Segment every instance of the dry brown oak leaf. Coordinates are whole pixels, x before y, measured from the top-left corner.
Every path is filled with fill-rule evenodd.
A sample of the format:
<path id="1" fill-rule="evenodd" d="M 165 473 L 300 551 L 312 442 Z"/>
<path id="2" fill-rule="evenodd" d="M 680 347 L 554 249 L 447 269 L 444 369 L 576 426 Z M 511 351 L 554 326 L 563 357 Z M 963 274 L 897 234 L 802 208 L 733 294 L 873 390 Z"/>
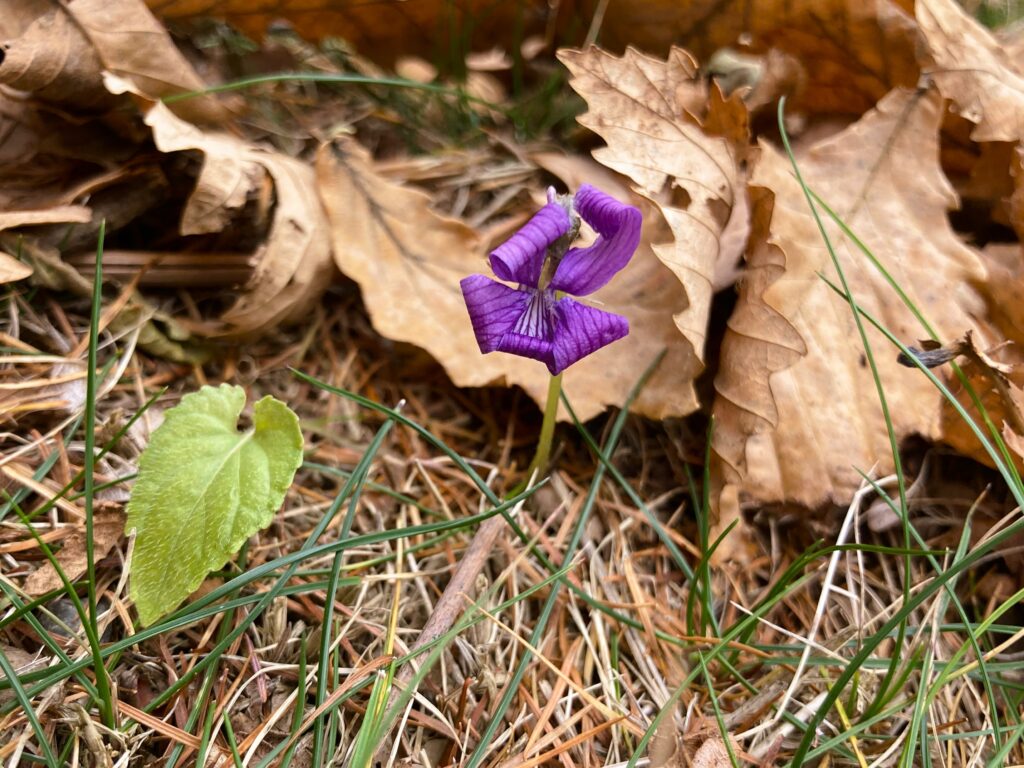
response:
<path id="1" fill-rule="evenodd" d="M 952 101 L 957 112 L 976 125 L 970 137 L 977 142 L 1004 141 L 1019 141 L 1024 134 L 1024 72 L 1002 42 L 970 16 L 953 0 L 918 0 L 916 14 L 924 43 L 924 71 L 935 83 L 942 95 Z"/>
<path id="2" fill-rule="evenodd" d="M 1001 344 L 987 352 L 976 348 L 973 339 L 969 336 L 952 344 L 962 353 L 956 359 L 961 371 L 967 378 L 973 392 L 980 400 L 990 423 L 1000 433 L 1019 472 L 1024 470 L 1024 348 L 1017 344 Z M 942 402 L 943 441 L 961 453 L 990 466 L 996 466 L 994 461 L 970 425 L 948 401 Z M 987 425 L 974 404 L 973 398 L 950 365 L 944 365 L 934 372 L 943 379 L 961 406 L 993 447 L 994 441 Z"/>
<path id="3" fill-rule="evenodd" d="M 748 52 L 765 53 L 774 48 L 791 56 L 802 65 L 799 90 L 790 97 L 790 109 L 812 113 L 860 115 L 896 85 L 913 86 L 920 74 L 915 57 L 916 33 L 911 0 L 802 0 L 793 3 L 786 0 L 618 0 L 608 5 L 601 29 L 602 45 L 617 51 L 629 44 L 653 53 L 665 53 L 674 45 L 683 46 L 706 66 L 713 54 L 728 46 Z"/>
<path id="4" fill-rule="evenodd" d="M 180 51 L 176 48 L 162 24 L 151 14 L 142 0 L 70 0 L 64 6 L 92 44 L 105 70 L 132 84 L 131 92 L 155 101 L 165 97 L 204 89 L 206 85 Z M 221 125 L 228 119 L 229 113 L 214 96 L 204 95 L 175 102 L 171 111 L 190 121 L 202 124 Z"/>
<path id="5" fill-rule="evenodd" d="M 462 222 L 436 214 L 426 193 L 389 181 L 377 173 L 366 151 L 349 139 L 321 149 L 316 164 L 320 193 L 330 221 L 333 253 L 340 270 L 359 284 L 373 325 L 385 337 L 418 345 L 433 356 L 458 386 L 519 385 L 538 403 L 544 402 L 550 377 L 542 363 L 501 353 L 480 354 L 458 283 L 470 273 L 490 274 L 485 249 L 476 233 Z M 678 286 L 648 247 L 648 234 L 627 267 L 591 298 L 604 309 L 628 317 L 631 334 L 567 369 L 562 385 L 579 418 L 590 418 L 610 406 L 621 406 L 642 373 L 663 350 L 669 350 L 659 369 L 632 407 L 634 411 L 655 418 L 681 414 L 690 409 L 690 400 L 679 385 L 677 371 L 687 364 L 687 353 L 670 315 L 682 296 Z M 646 220 L 644 230 L 659 223 Z"/>
<path id="6" fill-rule="evenodd" d="M 681 393 L 685 393 L 687 413 L 699 407 L 692 383 L 702 370 L 715 271 L 721 254 L 721 235 L 732 213 L 738 190 L 742 194 L 735 147 L 727 139 L 708 135 L 694 116 L 708 104 L 708 96 L 693 59 L 682 49 L 673 49 L 664 62 L 631 49 L 620 58 L 594 47 L 584 51 L 562 50 L 558 56 L 572 74 L 570 84 L 587 101 L 588 111 L 578 119 L 605 140 L 606 146 L 594 152 L 596 160 L 630 179 L 638 193 L 657 204 L 671 231 L 671 240 L 654 244 L 654 253 L 677 278 L 685 293 L 681 304 L 662 308 L 671 313 L 686 345 L 686 356 L 671 369 Z"/>
<path id="7" fill-rule="evenodd" d="M 758 502 L 790 502 L 813 508 L 827 502 L 845 504 L 863 480 L 857 470 L 886 474 L 893 468 L 889 442 L 876 391 L 849 305 L 818 276 L 819 271 L 834 281 L 838 278 L 787 157 L 764 141 L 751 181 L 754 221 L 746 275 L 722 347 L 715 402 L 714 469 L 726 519 L 735 511 L 735 500 L 741 495 Z M 942 338 L 959 338 L 985 310 L 971 283 L 985 277 L 980 260 L 952 231 L 946 215 L 958 200 L 940 169 L 938 139 L 944 104 L 938 93 L 896 89 L 850 128 L 802 152 L 798 162 L 808 184 L 847 222 L 906 292 Z M 940 395 L 920 372 L 897 365 L 894 347 L 869 325 L 867 335 L 875 355 L 898 440 L 913 434 L 941 438 Z M 902 340 L 912 341 L 926 335 L 891 287 L 831 221 L 827 226 L 856 301 Z"/>

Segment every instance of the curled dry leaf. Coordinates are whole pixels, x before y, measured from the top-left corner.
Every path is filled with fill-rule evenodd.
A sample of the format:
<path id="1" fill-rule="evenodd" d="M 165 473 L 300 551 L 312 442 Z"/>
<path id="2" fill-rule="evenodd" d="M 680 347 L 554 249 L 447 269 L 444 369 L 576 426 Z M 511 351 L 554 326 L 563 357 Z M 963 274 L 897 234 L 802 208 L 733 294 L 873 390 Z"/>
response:
<path id="1" fill-rule="evenodd" d="M 673 44 L 685 47 L 705 65 L 720 48 L 734 47 L 761 54 L 775 48 L 802 63 L 803 73 L 787 73 L 785 77 L 800 87 L 791 100 L 791 108 L 817 114 L 861 115 L 893 87 L 915 85 L 919 71 L 915 56 L 917 29 L 912 16 L 913 0 L 802 0 L 794 3 L 783 0 L 727 0 L 713 4 L 670 0 L 619 0 L 608 5 L 601 30 L 602 44 L 619 51 L 628 43 L 654 53 L 667 52 Z"/>
<path id="2" fill-rule="evenodd" d="M 75 109 L 102 110 L 110 108 L 115 101 L 102 85 L 101 71 L 102 65 L 96 52 L 79 27 L 61 7 L 55 7 L 38 17 L 17 37 L 0 43 L 0 83 L 21 91 L 30 92 L 36 97 L 48 102 L 61 104 Z"/>
<path id="3" fill-rule="evenodd" d="M 930 64 L 926 71 L 944 97 L 952 101 L 958 113 L 976 125 L 970 137 L 977 142 L 1002 141 L 1018 141 L 1024 132 L 1024 72 L 1010 56 L 1002 43 L 953 0 L 917 0 L 916 13 Z"/>
<path id="4" fill-rule="evenodd" d="M 593 153 L 600 162 L 632 180 L 638 192 L 656 204 L 671 230 L 672 240 L 653 245 L 654 253 L 677 278 L 686 293 L 681 303 L 668 307 L 687 347 L 678 364 L 671 367 L 671 373 L 687 400 L 687 412 L 698 408 L 693 382 L 702 369 L 714 277 L 721 250 L 720 239 L 733 208 L 739 184 L 736 151 L 727 139 L 708 135 L 693 115 L 704 111 L 709 97 L 692 58 L 681 49 L 673 49 L 665 62 L 629 49 L 623 57 L 615 57 L 593 46 L 585 51 L 563 50 L 558 56 L 572 73 L 571 86 L 587 101 L 589 110 L 579 121 L 603 138 L 607 146 Z M 745 112 L 726 113 L 733 123 L 745 119 Z"/>
<path id="5" fill-rule="evenodd" d="M 206 85 L 171 40 L 165 28 L 150 12 L 142 0 L 71 0 L 64 6 L 91 42 L 105 70 L 133 84 L 131 90 L 151 101 L 172 95 L 205 89 Z M 190 121 L 209 124 L 223 124 L 230 115 L 214 96 L 205 95 L 176 102 L 172 108 L 175 113 Z"/>
<path id="6" fill-rule="evenodd" d="M 209 335 L 244 336 L 293 319 L 308 310 L 325 287 L 334 269 L 331 262 L 326 219 L 317 196 L 313 169 L 296 159 L 251 144 L 225 133 L 202 130 L 174 114 L 165 104 L 149 102 L 144 121 L 153 131 L 154 143 L 164 152 L 198 150 L 204 154 L 204 163 L 194 189 L 184 208 L 180 229 L 182 235 L 220 231 L 249 199 L 273 191 L 272 219 L 266 241 L 252 258 L 257 267 L 235 304 L 224 313 L 218 323 L 195 324 L 194 330 Z M 107 83 L 117 92 L 132 90 L 131 83 L 110 76 Z"/>
<path id="7" fill-rule="evenodd" d="M 987 352 L 976 348 L 972 334 L 968 333 L 965 337 L 943 348 L 955 351 L 959 366 L 982 405 L 990 423 L 1000 433 L 1020 471 L 1024 471 L 1024 348 L 1012 343 L 1004 343 Z M 947 401 L 943 400 L 941 413 L 943 440 L 961 453 L 990 466 L 995 464 L 974 432 L 955 408 Z M 950 366 L 945 366 L 941 373 L 954 396 L 991 443 L 991 434 L 970 393 Z"/>
<path id="8" fill-rule="evenodd" d="M 93 526 L 93 553 L 96 560 L 103 558 L 120 538 L 124 525 L 124 513 L 119 505 L 106 506 L 102 505 L 96 511 Z M 77 528 L 63 540 L 63 545 L 55 556 L 68 580 L 75 581 L 84 574 L 87 566 L 85 529 L 83 525 Z M 47 562 L 28 576 L 23 587 L 26 593 L 31 596 L 38 596 L 62 587 L 64 583 L 57 571 L 51 563 Z"/>
<path id="9" fill-rule="evenodd" d="M 340 270 L 359 284 L 374 327 L 384 336 L 421 346 L 439 361 L 458 386 L 479 386 L 503 382 L 520 385 L 540 404 L 546 396 L 549 375 L 541 363 L 503 354 L 480 355 L 458 282 L 469 274 L 490 272 L 478 235 L 462 222 L 435 214 L 425 193 L 388 181 L 376 172 L 366 152 L 350 139 L 322 148 L 316 161 L 320 193 L 329 218 L 334 255 Z M 679 290 L 649 249 L 642 246 L 625 270 L 593 297 L 603 308 L 629 317 L 631 335 L 577 363 L 565 372 L 563 386 L 580 418 L 589 418 L 610 405 L 621 405 L 639 376 L 667 346 L 670 350 L 660 372 L 634 404 L 634 410 L 656 418 L 684 412 L 690 405 L 672 376 L 663 374 L 683 365 L 675 331 L 665 307 L 679 301 Z"/>
<path id="10" fill-rule="evenodd" d="M 0 231 L 26 226 L 51 224 L 86 223 L 91 220 L 91 210 L 85 206 L 71 205 L 58 205 L 51 208 L 40 210 L 7 211 L 0 214 Z M 0 250 L 0 283 L 14 282 L 30 276 L 33 272 L 33 268 L 13 255 Z M 12 251 L 22 250 L 17 238 L 0 235 L 0 247 Z"/>
<path id="11" fill-rule="evenodd" d="M 817 276 L 819 271 L 834 281 L 838 278 L 787 158 L 764 142 L 751 180 L 755 222 L 745 279 L 723 343 L 715 404 L 714 465 L 728 519 L 738 491 L 760 502 L 795 502 L 811 508 L 826 502 L 844 503 L 862 482 L 857 470 L 886 474 L 893 469 L 889 441 L 870 372 L 848 304 Z M 955 338 L 971 327 L 984 310 L 971 282 L 983 279 L 984 271 L 976 254 L 956 237 L 945 215 L 958 201 L 939 167 L 938 142 L 943 102 L 937 93 L 897 89 L 849 129 L 808 149 L 799 164 L 807 182 L 861 238 L 943 338 Z M 900 366 L 887 340 L 867 326 L 898 439 L 917 433 L 930 438 L 941 437 L 940 396 L 923 376 Z M 865 257 L 829 222 L 828 229 L 857 302 L 901 339 L 910 341 L 925 335 L 916 319 Z"/>

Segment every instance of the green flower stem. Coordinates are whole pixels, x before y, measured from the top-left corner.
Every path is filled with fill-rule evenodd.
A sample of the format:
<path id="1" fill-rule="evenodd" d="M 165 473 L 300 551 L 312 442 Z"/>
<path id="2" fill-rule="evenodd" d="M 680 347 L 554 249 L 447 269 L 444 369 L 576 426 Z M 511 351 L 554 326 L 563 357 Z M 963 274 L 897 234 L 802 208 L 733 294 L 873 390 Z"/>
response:
<path id="1" fill-rule="evenodd" d="M 527 470 L 523 486 L 524 490 L 535 473 L 543 473 L 546 469 L 549 461 L 561 392 L 562 374 L 560 373 L 550 379 L 543 420 L 535 454 Z"/>

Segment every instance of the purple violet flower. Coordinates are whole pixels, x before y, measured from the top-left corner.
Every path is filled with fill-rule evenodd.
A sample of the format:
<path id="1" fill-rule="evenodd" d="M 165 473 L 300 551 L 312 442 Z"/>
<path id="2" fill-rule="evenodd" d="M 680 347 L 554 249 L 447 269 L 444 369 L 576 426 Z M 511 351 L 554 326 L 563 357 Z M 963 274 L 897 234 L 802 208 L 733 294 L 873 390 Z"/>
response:
<path id="1" fill-rule="evenodd" d="M 602 347 L 629 334 L 627 319 L 558 295 L 586 296 L 600 289 L 628 263 L 639 243 L 642 217 L 639 209 L 622 203 L 590 185 L 582 185 L 574 197 L 548 192 L 549 202 L 514 235 L 490 254 L 490 265 L 497 278 L 519 285 L 516 289 L 479 274 L 461 280 L 462 291 L 481 352 L 504 351 L 544 362 L 553 376 Z M 578 233 L 580 217 L 598 233 L 598 239 L 588 248 L 569 248 Z"/>

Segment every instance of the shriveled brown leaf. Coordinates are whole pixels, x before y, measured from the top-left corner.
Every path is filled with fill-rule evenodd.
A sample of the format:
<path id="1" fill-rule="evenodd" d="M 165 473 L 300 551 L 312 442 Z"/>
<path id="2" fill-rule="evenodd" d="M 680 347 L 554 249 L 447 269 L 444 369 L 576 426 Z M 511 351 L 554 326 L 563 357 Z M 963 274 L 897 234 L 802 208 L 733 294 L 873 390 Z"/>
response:
<path id="1" fill-rule="evenodd" d="M 5 253 L 0 252 L 0 284 L 15 282 L 23 279 L 31 275 L 33 271 L 32 267 Z"/>
<path id="2" fill-rule="evenodd" d="M 859 115 L 895 86 L 914 86 L 919 76 L 915 55 L 916 33 L 911 0 L 806 0 L 794 3 L 783 0 L 729 0 L 725 2 L 679 2 L 675 0 L 619 0 L 608 5 L 601 31 L 602 44 L 619 51 L 629 44 L 662 55 L 674 45 L 684 46 L 704 64 L 721 48 L 733 47 L 761 54 L 775 48 L 790 55 L 802 64 L 803 72 L 786 75 L 792 84 L 799 86 L 790 102 L 791 108 L 816 113 Z"/>
<path id="3" fill-rule="evenodd" d="M 171 40 L 165 28 L 150 12 L 142 0 L 69 0 L 65 7 L 95 48 L 96 53 L 107 71 L 132 83 L 132 91 L 150 100 L 203 89 L 206 85 Z M 228 112 L 214 96 L 205 95 L 176 102 L 171 108 L 177 114 L 190 121 L 208 124 L 223 124 L 228 117 Z"/>
<path id="4" fill-rule="evenodd" d="M 0 231 L 25 226 L 61 223 L 88 223 L 91 219 L 91 212 L 88 207 L 79 205 L 56 205 L 50 208 L 35 210 L 21 210 L 7 211 L 0 213 Z"/>
<path id="5" fill-rule="evenodd" d="M 953 0 L 917 0 L 916 13 L 925 45 L 925 52 L 930 61 L 927 71 L 943 96 L 951 100 L 958 113 L 976 125 L 971 137 L 976 141 L 1018 141 L 1024 133 L 1024 72 L 1005 50 L 1003 44 Z"/>
<path id="6" fill-rule="evenodd" d="M 222 326 L 204 329 L 219 334 L 245 335 L 283 322 L 308 309 L 333 272 L 327 223 L 316 192 L 314 171 L 308 165 L 276 152 L 258 147 L 227 134 L 201 130 L 173 114 L 164 104 L 154 102 L 145 114 L 145 121 L 153 130 L 154 141 L 160 150 L 170 152 L 194 149 L 204 153 L 205 160 L 194 190 L 187 203 L 180 226 L 182 235 L 222 230 L 249 198 L 263 195 L 265 186 L 272 186 L 274 198 L 271 226 L 265 243 L 254 256 L 255 272 L 236 302 L 221 318 Z"/>
<path id="7" fill-rule="evenodd" d="M 93 555 L 96 560 L 103 558 L 120 538 L 124 527 L 124 514 L 119 505 L 114 508 L 100 508 L 95 511 L 93 526 Z M 68 580 L 75 581 L 85 573 L 87 564 L 85 527 L 81 526 L 63 540 L 63 546 L 56 554 L 56 558 Z M 51 562 L 47 562 L 29 575 L 22 587 L 29 596 L 37 596 L 63 587 L 63 581 Z"/>
<path id="8" fill-rule="evenodd" d="M 708 135 L 693 115 L 705 111 L 709 97 L 692 58 L 681 49 L 673 49 L 663 62 L 630 49 L 620 58 L 593 47 L 583 51 L 561 51 L 560 58 L 572 74 L 571 85 L 587 100 L 589 110 L 579 121 L 603 138 L 607 146 L 594 152 L 598 161 L 631 179 L 637 191 L 657 204 L 672 233 L 672 241 L 654 244 L 654 252 L 678 279 L 685 292 L 685 304 L 660 308 L 674 314 L 675 322 L 688 347 L 683 366 L 673 371 L 681 391 L 686 394 L 688 412 L 699 407 L 692 383 L 702 369 L 715 270 L 721 253 L 720 238 L 732 211 L 739 184 L 736 153 L 728 139 Z M 745 111 L 728 113 L 734 123 L 743 121 Z M 729 130 L 728 119 L 719 119 L 722 131 Z"/>
<path id="9" fill-rule="evenodd" d="M 951 352 L 950 359 L 956 362 L 979 400 L 990 423 L 999 431 L 1020 471 L 1024 471 L 1024 347 L 1011 343 L 1002 343 L 990 351 L 978 350 L 972 334 L 968 333 L 964 337 L 942 347 Z M 969 424 L 949 401 L 943 400 L 941 412 L 942 440 L 961 453 L 991 466 L 995 464 Z M 994 444 L 990 430 L 967 388 L 949 365 L 942 365 L 936 373 L 946 380 L 947 385 L 959 403 L 990 443 Z"/>
<path id="10" fill-rule="evenodd" d="M 0 231 L 26 226 L 60 223 L 85 223 L 90 221 L 92 215 L 90 209 L 84 206 L 70 205 L 57 205 L 49 209 L 37 210 L 7 211 L 0 214 Z M 31 275 L 34 271 L 32 266 L 0 250 L 0 284 L 21 280 Z M 0 248 L 5 246 L 14 251 L 19 244 L 13 237 L 0 238 Z M 23 240 L 20 244 L 24 248 Z"/>
<path id="11" fill-rule="evenodd" d="M 877 396 L 849 306 L 818 277 L 817 272 L 838 279 L 787 158 L 764 142 L 752 179 L 755 231 L 738 302 L 724 340 L 716 386 L 714 447 L 716 476 L 725 487 L 724 502 L 734 501 L 738 491 L 760 502 L 795 502 L 811 508 L 826 502 L 845 503 L 862 481 L 857 469 L 885 474 L 892 469 L 890 447 Z M 831 205 L 872 251 L 943 338 L 956 338 L 972 327 L 982 310 L 980 298 L 969 283 L 985 277 L 979 258 L 953 233 L 945 214 L 958 203 L 938 164 L 938 137 L 943 105 L 938 94 L 897 89 L 848 130 L 807 150 L 799 162 L 808 184 Z M 898 439 L 914 434 L 940 438 L 939 395 L 924 377 L 898 365 L 889 343 L 870 327 L 868 331 Z M 857 302 L 900 338 L 910 342 L 923 335 L 918 322 L 862 254 L 829 223 L 830 232 Z"/>
<path id="12" fill-rule="evenodd" d="M 419 345 L 436 358 L 459 386 L 479 386 L 503 382 L 520 385 L 540 404 L 544 401 L 550 376 L 539 362 L 499 353 L 480 355 L 459 288 L 459 279 L 474 273 L 490 274 L 478 234 L 461 222 L 432 212 L 427 194 L 386 180 L 376 173 L 366 151 L 350 140 L 322 149 L 316 161 L 321 195 L 330 220 L 334 254 L 341 271 L 359 283 L 374 327 L 386 337 Z M 592 298 L 605 309 L 628 316 L 631 328 L 630 336 L 577 363 L 565 372 L 563 386 L 580 417 L 589 418 L 610 405 L 621 405 L 642 371 L 665 349 L 669 350 L 661 369 L 633 406 L 638 412 L 657 418 L 686 411 L 690 402 L 680 391 L 674 371 L 687 364 L 666 307 L 678 305 L 680 290 L 648 248 L 641 247 L 627 268 Z M 646 221 L 645 228 L 658 223 Z"/>
<path id="13" fill-rule="evenodd" d="M 92 45 L 62 8 L 54 8 L 33 21 L 18 37 L 0 43 L 0 83 L 21 91 L 26 91 L 43 100 L 85 110 L 100 110 L 110 108 L 116 102 L 103 87 L 101 73 L 102 65 Z"/>

